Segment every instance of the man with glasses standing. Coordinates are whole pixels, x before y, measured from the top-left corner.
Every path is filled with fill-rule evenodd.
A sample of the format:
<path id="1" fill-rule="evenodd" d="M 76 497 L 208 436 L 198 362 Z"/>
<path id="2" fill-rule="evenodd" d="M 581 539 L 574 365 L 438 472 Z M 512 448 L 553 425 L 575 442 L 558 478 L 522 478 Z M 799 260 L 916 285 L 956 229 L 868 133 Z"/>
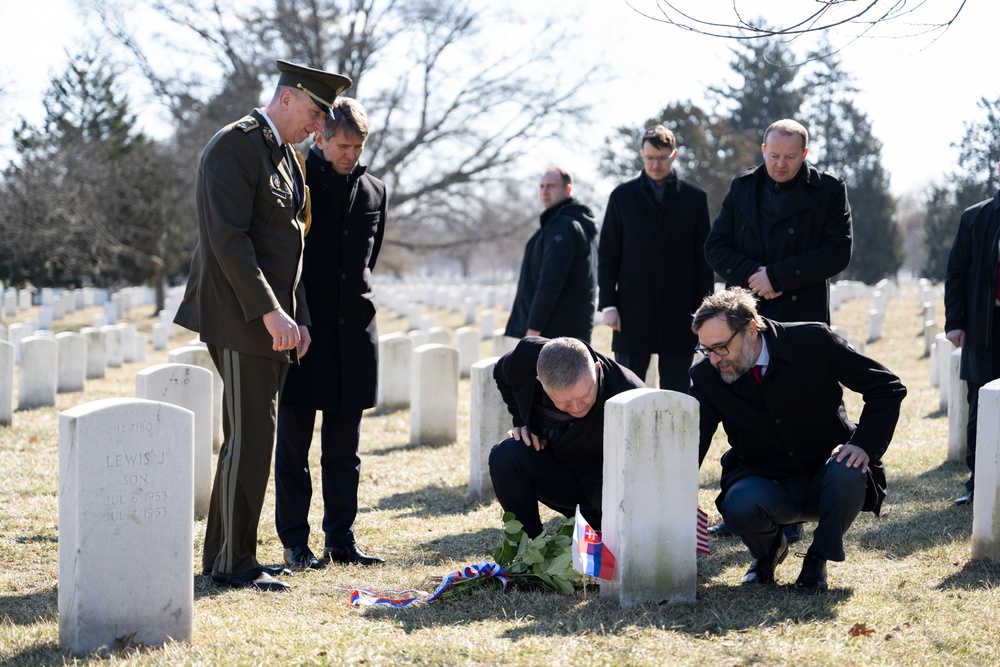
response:
<path id="1" fill-rule="evenodd" d="M 962 350 L 960 376 L 968 383 L 967 462 L 970 471 L 965 493 L 954 501 L 954 505 L 970 505 L 973 501 L 979 391 L 983 385 L 1000 376 L 1000 191 L 994 197 L 972 206 L 963 213 L 949 257 L 945 287 L 945 328 L 947 339 Z M 997 166 L 1000 175 L 1000 162 Z"/>
<path id="2" fill-rule="evenodd" d="M 719 424 L 723 425 L 731 448 L 722 457 L 721 493 L 715 502 L 728 528 L 746 544 L 753 560 L 742 584 L 775 584 L 775 569 L 788 555 L 788 542 L 780 526 L 803 521 L 819 522 L 794 587 L 801 593 L 821 593 L 828 589 L 826 561 L 844 561 L 843 535 L 862 510 L 878 514 L 887 489 L 882 457 L 891 440 L 906 391 L 899 378 L 879 363 L 859 353 L 822 322 L 780 323 L 760 316 L 753 293 L 737 286 L 706 298 L 695 313 L 692 323 L 703 359 L 691 369 L 692 394 L 700 403 L 700 433 L 699 462 L 703 461 Z M 864 396 L 864 408 L 857 424 L 849 419 L 844 407 L 842 385 Z"/>
<path id="3" fill-rule="evenodd" d="M 618 186 L 610 196 L 601 233 L 598 254 L 599 309 L 603 311 L 603 322 L 613 329 L 612 346 L 617 362 L 645 379 L 652 353 L 658 354 L 659 388 L 687 393 L 690 383 L 688 373 L 692 360 L 691 350 L 695 340 L 689 329 L 689 318 L 703 298 L 712 291 L 713 276 L 704 256 L 704 245 L 710 226 L 707 196 L 700 188 L 678 178 L 672 167 L 678 153 L 674 134 L 661 124 L 646 129 L 640 143 L 643 171 L 634 179 Z"/>

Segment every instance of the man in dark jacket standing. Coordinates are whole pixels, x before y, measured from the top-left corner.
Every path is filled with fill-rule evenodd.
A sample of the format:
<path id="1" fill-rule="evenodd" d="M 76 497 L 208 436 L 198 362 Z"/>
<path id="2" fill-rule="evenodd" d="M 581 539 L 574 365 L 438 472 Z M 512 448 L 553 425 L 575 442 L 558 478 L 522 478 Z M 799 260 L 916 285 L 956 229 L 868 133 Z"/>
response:
<path id="1" fill-rule="evenodd" d="M 762 299 L 759 309 L 762 315 L 782 322 L 809 321 L 831 322 L 829 279 L 848 266 L 852 250 L 852 221 L 845 183 L 831 174 L 820 172 L 807 163 L 808 133 L 800 123 L 786 119 L 774 123 L 766 130 L 762 147 L 764 164 L 739 174 L 734 180 L 706 241 L 705 256 L 708 263 L 725 281 L 727 286 L 743 286 Z"/>
<path id="2" fill-rule="evenodd" d="M 312 219 L 303 254 L 303 276 L 312 319 L 310 356 L 287 374 L 278 415 L 278 438 L 275 462 L 276 526 L 287 564 L 299 568 L 317 568 L 322 565 L 308 546 L 309 531 L 308 516 L 312 493 L 308 457 L 317 409 L 322 411 L 321 444 L 321 474 L 324 511 L 322 527 L 325 535 L 324 561 L 370 565 L 384 562 L 365 554 L 355 543 L 353 526 L 358 507 L 357 497 L 360 474 L 359 442 L 362 411 L 377 404 L 377 349 L 376 306 L 371 277 L 381 247 L 386 220 L 386 190 L 384 184 L 358 164 L 370 128 L 362 105 L 349 98 L 338 99 L 306 161 L 306 176 L 312 199 Z"/>
<path id="3" fill-rule="evenodd" d="M 716 503 L 728 528 L 746 544 L 754 561 L 743 579 L 743 584 L 774 584 L 774 570 L 788 554 L 787 540 L 780 526 L 806 520 L 819 522 L 794 587 L 800 592 L 815 593 L 827 590 L 826 561 L 844 561 L 843 536 L 862 509 L 878 514 L 886 491 L 886 478 L 881 460 L 891 440 L 906 390 L 897 376 L 875 361 L 860 354 L 825 324 L 813 322 L 783 324 L 759 316 L 752 293 L 738 286 L 707 297 L 694 315 L 692 327 L 698 334 L 700 353 L 706 358 L 691 369 L 692 392 L 700 405 L 699 461 L 703 461 L 721 421 L 731 448 L 722 456 L 721 492 Z M 841 384 L 863 396 L 864 407 L 857 425 L 846 415 Z"/>
<path id="4" fill-rule="evenodd" d="M 219 453 L 206 528 L 202 570 L 216 582 L 233 587 L 273 591 L 285 591 L 289 586 L 271 576 L 284 569 L 264 567 L 257 559 L 257 533 L 275 445 L 275 418 L 280 390 L 290 363 L 304 357 L 310 345 L 309 316 L 300 279 L 304 234 L 307 227 L 308 195 L 298 155 L 292 145 L 308 138 L 310 132 L 320 129 L 337 95 L 351 86 L 350 78 L 278 60 L 280 76 L 272 98 L 265 107 L 220 130 L 206 145 L 199 163 L 195 191 L 199 235 L 184 297 L 174 321 L 199 334 L 222 378 L 224 389 L 224 441 Z"/>
<path id="5" fill-rule="evenodd" d="M 570 336 L 587 342 L 591 339 L 597 293 L 597 228 L 592 210 L 572 197 L 572 174 L 559 167 L 550 167 L 540 180 L 540 199 L 545 208 L 540 218 L 540 228 L 529 240 L 526 246 L 514 301 L 505 331 L 506 336 L 517 338 L 527 335 L 551 337 Z"/>
<path id="6" fill-rule="evenodd" d="M 552 339 L 530 336 L 521 340 L 513 350 L 499 359 L 494 368 L 494 379 L 513 419 L 513 427 L 505 439 L 494 447 L 489 458 L 491 478 L 497 498 L 504 510 L 512 512 L 523 525 L 525 533 L 533 538 L 542 532 L 538 501 L 568 517 L 574 515 L 576 504 L 592 527 L 600 530 L 603 469 L 604 405 L 609 398 L 628 390 L 646 386 L 635 374 L 598 353 L 586 343 L 570 337 Z"/>
<path id="7" fill-rule="evenodd" d="M 967 505 L 973 502 L 979 391 L 984 384 L 1000 377 L 1000 256 L 1000 191 L 993 198 L 976 204 L 963 213 L 949 257 L 945 287 L 945 328 L 947 339 L 962 350 L 960 376 L 968 384 L 967 450 L 966 462 L 970 470 L 970 477 L 966 485 L 966 493 L 954 501 L 956 505 Z"/>
<path id="8" fill-rule="evenodd" d="M 639 146 L 644 168 L 638 177 L 617 187 L 610 196 L 600 237 L 598 258 L 599 307 L 603 312 L 603 321 L 613 329 L 612 349 L 618 363 L 645 379 L 652 353 L 658 354 L 659 388 L 687 393 L 690 382 L 688 373 L 696 338 L 689 329 L 690 316 L 713 287 L 712 272 L 704 258 L 704 245 L 710 225 L 707 197 L 703 190 L 678 178 L 671 167 L 678 153 L 674 134 L 661 124 L 646 130 Z"/>

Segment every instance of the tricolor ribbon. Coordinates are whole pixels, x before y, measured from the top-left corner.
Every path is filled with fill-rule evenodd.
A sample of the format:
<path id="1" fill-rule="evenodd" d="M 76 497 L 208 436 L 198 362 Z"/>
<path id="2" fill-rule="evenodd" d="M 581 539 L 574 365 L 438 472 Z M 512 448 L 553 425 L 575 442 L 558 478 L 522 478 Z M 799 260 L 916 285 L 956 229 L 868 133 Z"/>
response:
<path id="1" fill-rule="evenodd" d="M 444 576 L 438 587 L 431 593 L 414 589 L 397 591 L 389 591 L 383 594 L 367 589 L 353 589 L 342 587 L 334 587 L 340 590 L 351 591 L 350 604 L 354 606 L 386 606 L 394 608 L 401 608 L 420 603 L 427 603 L 438 599 L 460 581 L 481 578 L 496 578 L 501 584 L 503 592 L 507 590 L 510 584 L 510 577 L 502 567 L 494 562 L 483 561 L 478 564 L 468 566 Z"/>

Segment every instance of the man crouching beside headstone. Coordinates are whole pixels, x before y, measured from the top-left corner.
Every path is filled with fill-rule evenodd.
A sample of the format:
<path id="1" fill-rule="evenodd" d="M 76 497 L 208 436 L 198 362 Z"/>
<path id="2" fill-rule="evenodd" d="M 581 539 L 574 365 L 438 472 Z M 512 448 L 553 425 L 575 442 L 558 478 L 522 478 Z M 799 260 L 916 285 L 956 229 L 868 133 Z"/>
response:
<path id="1" fill-rule="evenodd" d="M 524 533 L 533 538 L 542 533 L 538 501 L 568 517 L 572 517 L 578 504 L 583 516 L 595 530 L 600 530 L 603 462 L 604 404 L 610 398 L 625 391 L 646 386 L 633 372 L 598 353 L 589 345 L 575 338 L 563 337 L 551 339 L 529 336 L 522 339 L 513 350 L 499 359 L 494 370 L 494 378 L 513 419 L 513 427 L 505 439 L 492 449 L 489 459 L 490 474 L 497 499 L 506 512 L 512 512 L 523 525 Z"/>
<path id="2" fill-rule="evenodd" d="M 807 594 L 827 591 L 827 560 L 844 561 L 843 536 L 862 509 L 878 514 L 886 492 L 886 478 L 881 459 L 891 440 L 906 391 L 899 378 L 877 362 L 854 351 L 846 341 L 820 322 L 779 323 L 759 316 L 753 294 L 740 286 L 706 297 L 694 315 L 692 327 L 700 341 L 696 350 L 706 357 L 691 369 L 692 394 L 700 403 L 700 437 L 699 462 L 703 461 L 720 421 L 724 427 L 731 448 L 722 456 L 721 492 L 716 504 L 727 526 L 746 544 L 753 560 L 742 584 L 775 584 L 775 567 L 785 559 L 789 549 L 780 525 L 806 521 L 819 521 L 794 588 Z M 841 385 L 863 395 L 864 407 L 857 425 L 846 416 Z"/>

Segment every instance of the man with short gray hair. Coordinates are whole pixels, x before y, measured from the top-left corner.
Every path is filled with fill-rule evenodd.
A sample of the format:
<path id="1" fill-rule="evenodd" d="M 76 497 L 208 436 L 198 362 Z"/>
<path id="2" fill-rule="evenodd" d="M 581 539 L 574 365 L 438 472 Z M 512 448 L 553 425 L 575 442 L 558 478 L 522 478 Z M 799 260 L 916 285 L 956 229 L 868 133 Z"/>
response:
<path id="1" fill-rule="evenodd" d="M 541 337 L 529 336 L 522 339 L 514 350 L 501 357 L 494 368 L 494 378 L 513 419 L 513 427 L 505 439 L 494 447 L 489 458 L 490 474 L 497 498 L 504 510 L 513 513 L 523 525 L 526 534 L 533 538 L 543 531 L 538 508 L 539 502 L 568 517 L 573 515 L 578 504 L 582 514 L 596 530 L 600 530 L 603 456 L 604 404 L 611 397 L 628 390 L 646 386 L 635 374 L 595 351 L 591 346 L 575 338 L 563 337 L 550 340 Z"/>

